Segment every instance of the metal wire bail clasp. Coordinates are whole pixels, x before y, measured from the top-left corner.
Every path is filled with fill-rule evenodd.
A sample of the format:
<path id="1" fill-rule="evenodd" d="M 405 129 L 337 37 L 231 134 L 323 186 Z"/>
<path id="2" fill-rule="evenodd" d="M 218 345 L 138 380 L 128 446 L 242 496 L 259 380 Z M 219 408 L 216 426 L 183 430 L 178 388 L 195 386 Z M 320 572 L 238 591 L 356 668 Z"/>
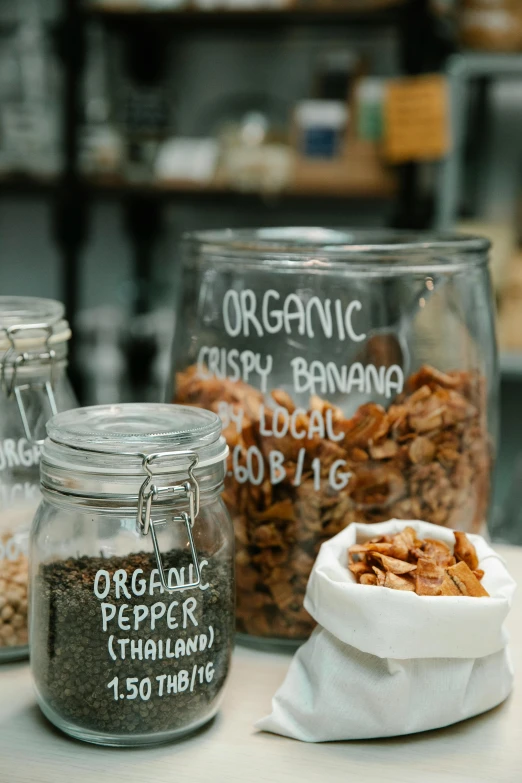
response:
<path id="1" fill-rule="evenodd" d="M 53 334 L 53 327 L 45 322 L 25 325 L 14 325 L 6 329 L 6 333 L 10 346 L 5 355 L 1 367 L 1 381 L 2 387 L 8 399 L 15 397 L 18 407 L 27 440 L 42 444 L 42 440 L 35 440 L 31 431 L 24 402 L 22 392 L 40 386 L 46 392 L 51 412 L 54 417 L 58 412 L 53 388 L 54 382 L 54 373 L 56 353 L 50 346 L 50 340 Z M 47 335 L 45 343 L 46 351 L 35 355 L 25 351 L 14 356 L 16 350 L 15 337 L 24 332 L 23 338 L 27 338 L 26 332 L 39 332 L 44 331 Z M 17 383 L 18 373 L 21 367 L 34 362 L 45 363 L 50 366 L 50 376 L 48 380 L 35 384 L 28 383 L 21 384 Z M 11 369 L 11 378 L 7 379 L 7 369 Z"/>
<path id="2" fill-rule="evenodd" d="M 160 452 L 143 456 L 142 464 L 147 476 L 140 489 L 138 501 L 137 524 L 143 536 L 147 535 L 150 531 L 159 572 L 161 583 L 164 589 L 170 592 L 198 587 L 201 582 L 200 566 L 192 532 L 193 525 L 199 513 L 200 503 L 200 492 L 198 483 L 194 475 L 194 469 L 198 466 L 199 458 L 194 452 L 173 451 L 175 452 Z M 152 503 L 162 496 L 168 495 L 176 499 L 188 499 L 189 513 L 183 512 L 172 517 L 172 522 L 183 522 L 186 528 L 194 569 L 195 577 L 194 581 L 171 586 L 167 579 L 155 527 L 167 525 L 167 519 L 151 520 Z M 172 457 L 175 456 L 188 456 L 192 461 L 188 471 L 189 481 L 179 485 L 159 487 L 154 483 L 154 475 L 152 469 L 152 463 L 162 457 Z"/>

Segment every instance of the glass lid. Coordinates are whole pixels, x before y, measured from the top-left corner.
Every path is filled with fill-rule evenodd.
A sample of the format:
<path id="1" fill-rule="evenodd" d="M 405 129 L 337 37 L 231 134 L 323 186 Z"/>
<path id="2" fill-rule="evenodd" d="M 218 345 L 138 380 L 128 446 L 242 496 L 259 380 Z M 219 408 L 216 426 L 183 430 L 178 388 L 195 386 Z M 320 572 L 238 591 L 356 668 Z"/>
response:
<path id="1" fill-rule="evenodd" d="M 51 345 L 70 339 L 71 335 L 68 323 L 64 318 L 64 308 L 63 304 L 55 300 L 31 297 L 0 296 L 0 350 L 6 350 L 14 344 L 21 349 L 30 349 L 48 341 Z"/>
<path id="2" fill-rule="evenodd" d="M 215 413 L 199 408 L 166 404 L 134 404 L 100 405 L 67 411 L 52 418 L 47 425 L 48 437 L 56 443 L 87 451 L 93 448 L 105 452 L 132 452 L 148 454 L 160 450 L 183 450 L 198 449 L 218 441 L 221 433 L 221 421 Z"/>
<path id="3" fill-rule="evenodd" d="M 64 315 L 64 308 L 63 304 L 57 301 L 48 299 L 32 297 L 0 296 L 0 328 L 4 329 L 10 326 L 17 325 L 25 325 L 37 322 L 43 322 L 53 325 L 62 319 Z"/>
<path id="4" fill-rule="evenodd" d="M 102 405 L 70 410 L 53 417 L 47 424 L 48 437 L 43 445 L 42 464 L 42 481 L 54 474 L 54 468 L 72 473 L 116 475 L 133 477 L 143 476 L 145 458 L 153 473 L 186 473 L 189 466 L 195 464 L 198 471 L 225 460 L 229 450 L 221 433 L 221 421 L 215 413 L 200 408 L 167 404 L 134 404 Z"/>

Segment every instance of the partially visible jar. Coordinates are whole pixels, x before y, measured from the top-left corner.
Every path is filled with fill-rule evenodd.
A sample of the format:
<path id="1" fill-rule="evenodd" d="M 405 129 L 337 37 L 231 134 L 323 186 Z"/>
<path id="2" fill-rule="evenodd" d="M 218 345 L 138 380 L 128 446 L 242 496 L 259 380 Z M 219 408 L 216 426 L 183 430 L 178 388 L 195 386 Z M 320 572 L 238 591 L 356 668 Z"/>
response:
<path id="1" fill-rule="evenodd" d="M 308 577 L 321 544 L 350 524 L 379 522 L 393 518 L 422 520 L 471 532 L 481 532 L 487 521 L 497 420 L 498 380 L 492 298 L 488 269 L 488 241 L 477 237 L 381 232 L 367 233 L 310 228 L 284 228 L 253 231 L 217 231 L 188 236 L 184 248 L 184 287 L 174 347 L 175 402 L 212 409 L 222 417 L 230 454 L 224 497 L 236 527 L 237 625 L 241 640 L 261 646 L 286 645 L 306 639 L 314 625 L 303 604 Z"/>
<path id="2" fill-rule="evenodd" d="M 103 745 L 122 746 L 151 745 L 177 738 L 207 723 L 217 713 L 229 669 L 234 637 L 234 536 L 231 520 L 221 498 L 228 449 L 221 433 L 221 422 L 214 413 L 178 406 L 147 404 L 130 404 L 76 409 L 50 420 L 41 463 L 43 500 L 35 518 L 31 539 L 31 662 L 40 708 L 52 723 L 75 738 Z"/>
<path id="3" fill-rule="evenodd" d="M 52 300 L 23 297 L 0 297 L 0 661 L 26 657 L 28 653 L 27 589 L 28 577 L 28 545 L 31 522 L 41 498 L 39 486 L 39 460 L 47 420 L 58 411 L 74 407 L 76 402 L 66 374 L 68 342 L 71 335 L 62 304 Z"/>

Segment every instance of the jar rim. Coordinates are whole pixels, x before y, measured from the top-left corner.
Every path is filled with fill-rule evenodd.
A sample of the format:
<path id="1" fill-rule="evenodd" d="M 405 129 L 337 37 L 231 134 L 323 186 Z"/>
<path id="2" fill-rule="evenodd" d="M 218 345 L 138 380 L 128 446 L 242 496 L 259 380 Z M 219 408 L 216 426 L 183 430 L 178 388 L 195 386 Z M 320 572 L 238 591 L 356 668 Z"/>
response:
<path id="1" fill-rule="evenodd" d="M 138 453 L 148 454 L 166 448 L 182 451 L 192 448 L 200 449 L 219 440 L 222 427 L 220 417 L 210 411 L 198 407 L 153 403 L 119 403 L 121 404 L 89 406 L 62 412 L 51 418 L 47 424 L 48 436 L 54 443 L 80 451 L 114 454 L 133 448 Z"/>
<path id="2" fill-rule="evenodd" d="M 64 305 L 60 302 L 56 300 L 37 297 L 17 296 L 0 296 L 0 328 L 5 328 L 7 322 L 11 325 L 17 323 L 26 324 L 35 321 L 44 321 L 52 325 L 56 323 L 62 319 L 64 315 Z"/>
<path id="3" fill-rule="evenodd" d="M 55 344 L 68 341 L 72 337 L 68 322 L 64 319 L 64 305 L 56 300 L 37 297 L 15 296 L 0 296 L 0 350 L 7 350 L 15 344 L 17 348 L 27 350 L 38 347 L 44 344 Z M 10 338 L 9 330 L 14 330 Z"/>
<path id="4" fill-rule="evenodd" d="M 366 268 L 379 267 L 383 270 L 387 267 L 397 271 L 405 269 L 413 270 L 417 267 L 423 270 L 440 266 L 447 268 L 487 264 L 491 242 L 484 237 L 453 232 L 444 233 L 395 230 L 370 230 L 330 229 L 318 227 L 284 227 L 286 228 L 225 229 L 191 232 L 185 233 L 183 239 L 189 245 L 196 245 L 202 253 L 212 254 L 215 261 L 239 258 L 247 262 L 311 269 L 323 267 L 342 268 L 346 270 L 355 269 L 358 263 Z"/>

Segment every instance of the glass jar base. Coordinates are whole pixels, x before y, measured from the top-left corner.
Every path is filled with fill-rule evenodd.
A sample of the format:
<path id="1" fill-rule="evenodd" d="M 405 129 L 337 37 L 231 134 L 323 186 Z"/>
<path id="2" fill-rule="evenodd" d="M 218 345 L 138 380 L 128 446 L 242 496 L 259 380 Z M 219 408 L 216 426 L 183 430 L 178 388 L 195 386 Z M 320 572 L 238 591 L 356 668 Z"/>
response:
<path id="1" fill-rule="evenodd" d="M 268 652 L 278 652 L 283 653 L 287 652 L 291 654 L 307 640 L 305 639 L 288 639 L 272 637 L 258 637 L 240 632 L 236 632 L 236 643 L 242 646 L 261 651 Z"/>
<path id="2" fill-rule="evenodd" d="M 98 732 L 79 726 L 64 719 L 44 701 L 37 691 L 38 704 L 46 718 L 59 730 L 74 738 L 89 743 L 109 747 L 142 747 L 153 746 L 173 742 L 197 731 L 210 722 L 218 712 L 219 704 L 215 706 L 211 713 L 186 727 L 154 734 L 109 734 Z"/>
<path id="3" fill-rule="evenodd" d="M 0 664 L 10 662 L 21 661 L 29 658 L 29 645 L 23 645 L 25 646 L 11 647 L 0 648 Z"/>

